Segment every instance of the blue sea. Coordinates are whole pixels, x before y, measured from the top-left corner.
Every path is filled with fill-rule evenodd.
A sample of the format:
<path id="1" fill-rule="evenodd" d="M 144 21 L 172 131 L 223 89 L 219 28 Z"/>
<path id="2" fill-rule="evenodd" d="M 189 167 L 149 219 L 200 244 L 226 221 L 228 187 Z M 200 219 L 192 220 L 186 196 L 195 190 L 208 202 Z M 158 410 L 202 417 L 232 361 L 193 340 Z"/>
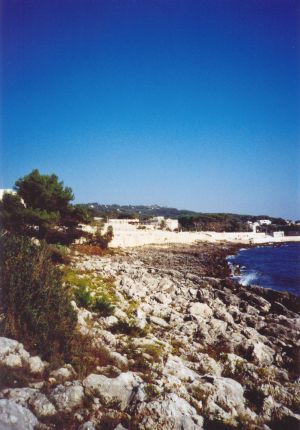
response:
<path id="1" fill-rule="evenodd" d="M 275 247 L 269 246 L 262 246 L 254 248 L 245 249 L 241 249 L 237 255 L 226 258 L 231 266 L 239 265 L 241 274 L 232 276 L 245 286 L 250 285 L 256 285 L 281 291 L 286 291 L 300 296 L 300 243 L 290 243 Z"/>

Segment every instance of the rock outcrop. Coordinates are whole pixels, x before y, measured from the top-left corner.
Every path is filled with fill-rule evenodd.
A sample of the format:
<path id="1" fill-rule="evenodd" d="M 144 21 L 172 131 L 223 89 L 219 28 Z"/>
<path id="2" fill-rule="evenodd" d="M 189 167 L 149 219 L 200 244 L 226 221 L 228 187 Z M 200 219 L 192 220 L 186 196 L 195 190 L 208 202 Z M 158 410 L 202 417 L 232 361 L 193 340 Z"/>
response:
<path id="1" fill-rule="evenodd" d="M 256 287 L 244 287 L 230 279 L 225 256 L 235 251 L 232 246 L 201 244 L 193 246 L 146 247 L 104 257 L 77 255 L 73 257 L 72 265 L 91 276 L 114 279 L 115 297 L 113 313 L 109 316 L 73 305 L 78 315 L 78 329 L 96 353 L 104 356 L 106 361 L 103 365 L 96 364 L 87 374 L 78 374 L 78 369 L 69 363 L 54 368 L 26 350 L 22 344 L 12 339 L 0 338 L 0 368 L 4 376 L 0 393 L 0 429 L 31 429 L 38 424 L 43 429 L 62 429 L 65 422 L 80 430 L 112 429 L 165 430 L 245 429 L 262 430 L 297 429 L 300 424 L 300 392 L 299 375 L 300 326 L 299 299 L 290 295 Z"/>

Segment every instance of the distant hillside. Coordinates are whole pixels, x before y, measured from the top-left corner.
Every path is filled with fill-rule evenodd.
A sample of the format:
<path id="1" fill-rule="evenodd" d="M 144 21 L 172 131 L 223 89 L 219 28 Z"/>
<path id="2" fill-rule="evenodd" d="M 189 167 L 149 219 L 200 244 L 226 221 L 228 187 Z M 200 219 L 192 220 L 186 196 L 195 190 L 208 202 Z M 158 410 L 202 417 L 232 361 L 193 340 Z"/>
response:
<path id="1" fill-rule="evenodd" d="M 188 216 L 197 215 L 197 212 L 186 210 L 179 210 L 175 208 L 163 207 L 156 205 L 151 205 L 147 206 L 143 205 L 119 205 L 115 204 L 107 205 L 96 203 L 90 203 L 82 205 L 83 206 L 89 208 L 94 216 L 101 216 L 113 218 L 132 218 L 136 217 L 142 219 L 149 218 L 155 216 L 162 216 L 171 218 L 178 219 L 183 216 Z"/>
<path id="2" fill-rule="evenodd" d="M 264 215 L 252 216 L 254 215 L 245 215 L 226 213 L 203 213 L 187 210 L 183 210 L 155 205 L 145 206 L 147 205 L 119 205 L 115 204 L 109 205 L 105 205 L 97 203 L 89 203 L 82 205 L 90 210 L 93 216 L 109 218 L 138 218 L 142 220 L 155 216 L 162 216 L 169 218 L 178 219 L 182 230 L 193 231 L 247 231 L 249 228 L 247 221 L 255 221 L 259 219 L 268 219 L 278 228 L 286 225 L 285 220 Z"/>

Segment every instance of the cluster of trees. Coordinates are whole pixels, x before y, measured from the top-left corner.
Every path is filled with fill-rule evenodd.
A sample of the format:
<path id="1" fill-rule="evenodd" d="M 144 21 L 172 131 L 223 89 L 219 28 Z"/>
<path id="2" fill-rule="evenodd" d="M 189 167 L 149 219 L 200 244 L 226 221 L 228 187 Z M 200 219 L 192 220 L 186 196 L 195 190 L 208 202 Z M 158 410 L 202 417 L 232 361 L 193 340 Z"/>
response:
<path id="1" fill-rule="evenodd" d="M 87 208 L 92 211 L 93 216 L 107 218 L 113 218 L 120 219 L 129 218 L 127 219 L 138 218 L 144 220 L 154 217 L 159 216 L 163 216 L 167 218 L 172 218 L 177 219 L 181 216 L 186 216 L 197 215 L 197 213 L 192 211 L 184 210 L 179 210 L 175 208 L 163 207 L 156 205 L 149 206 L 141 205 L 119 205 L 115 204 L 109 205 L 105 205 L 94 202 L 82 205 L 83 207 Z"/>
<path id="2" fill-rule="evenodd" d="M 44 359 L 65 360 L 71 361 L 78 336 L 76 332 L 77 316 L 71 305 L 72 293 L 63 281 L 63 271 L 57 264 L 57 255 L 69 249 L 61 245 L 71 244 L 76 238 L 86 236 L 88 243 L 106 248 L 114 233 L 109 229 L 103 236 L 99 230 L 95 235 L 84 233 L 79 224 L 90 222 L 92 218 L 88 210 L 78 205 L 73 205 L 74 196 L 71 188 L 65 186 L 56 175 L 42 175 L 37 169 L 15 182 L 15 193 L 5 193 L 0 204 L 0 262 L 1 308 L 4 316 L 0 322 L 0 335 L 11 337 L 21 341 L 28 348 L 42 355 Z M 31 240 L 35 238 L 40 241 Z"/>
<path id="3" fill-rule="evenodd" d="M 51 243 L 62 243 L 67 244 L 72 242 L 77 238 L 82 236 L 82 231 L 79 226 L 80 223 L 90 223 L 91 217 L 88 210 L 78 205 L 70 204 L 74 199 L 74 195 L 71 188 L 65 187 L 55 174 L 49 175 L 41 175 L 36 168 L 31 173 L 16 181 L 15 186 L 16 194 L 5 193 L 0 204 L 0 221 L 2 228 L 12 233 L 24 236 L 35 237 L 39 239 L 43 239 Z"/>
<path id="4" fill-rule="evenodd" d="M 179 218 L 179 224 L 183 230 L 194 231 L 214 231 L 221 232 L 225 231 L 229 232 L 238 231 L 247 231 L 247 224 L 246 222 L 247 218 L 243 216 L 232 214 L 202 214 L 195 216 L 187 216 Z"/>

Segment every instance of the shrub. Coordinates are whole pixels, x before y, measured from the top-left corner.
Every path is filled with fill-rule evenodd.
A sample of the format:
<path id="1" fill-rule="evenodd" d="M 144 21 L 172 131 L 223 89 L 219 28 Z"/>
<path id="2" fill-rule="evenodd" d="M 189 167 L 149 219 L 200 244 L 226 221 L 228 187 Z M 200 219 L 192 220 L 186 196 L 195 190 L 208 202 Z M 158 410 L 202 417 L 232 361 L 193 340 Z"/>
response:
<path id="1" fill-rule="evenodd" d="M 109 298 L 103 295 L 95 298 L 94 306 L 93 306 L 95 310 L 100 312 L 102 315 L 107 316 L 112 315 L 114 311 L 114 307 L 112 303 L 110 302 Z"/>
<path id="2" fill-rule="evenodd" d="M 29 238 L 11 236 L 7 234 L 0 237 L 0 275 L 2 286 L 2 304 L 5 317 L 1 324 L 0 331 L 2 335 L 12 337 L 23 342 L 27 348 L 31 349 L 41 354 L 43 358 L 48 359 L 55 355 L 60 355 L 64 357 L 68 354 L 70 342 L 74 333 L 77 320 L 77 316 L 70 303 L 70 295 L 68 289 L 62 286 L 62 273 L 53 263 L 51 259 L 51 251 L 44 241 L 40 246 L 34 245 Z"/>
<path id="3" fill-rule="evenodd" d="M 157 387 L 153 384 L 147 384 L 145 387 L 145 391 L 150 400 L 157 398 L 160 394 L 160 392 Z"/>
<path id="4" fill-rule="evenodd" d="M 75 291 L 74 293 L 74 297 L 77 304 L 77 305 L 82 307 L 89 308 L 92 306 L 93 302 L 93 298 L 89 289 L 84 285 L 80 285 Z"/>
<path id="5" fill-rule="evenodd" d="M 49 245 L 49 249 L 51 253 L 51 258 L 54 263 L 63 264 L 67 264 L 70 262 L 70 258 L 69 255 L 70 251 L 69 248 L 66 247 L 58 244 L 56 245 L 52 244 L 54 245 Z"/>
<path id="6" fill-rule="evenodd" d="M 97 366 L 105 366 L 113 364 L 108 351 L 105 347 L 95 346 L 90 337 L 78 333 L 73 338 L 70 344 L 70 352 L 69 361 L 75 369 L 79 377 L 83 378 L 90 373 L 94 371 Z"/>
<path id="7" fill-rule="evenodd" d="M 90 240 L 90 245 L 97 246 L 101 248 L 102 249 L 106 250 L 108 247 L 109 242 L 111 242 L 114 236 L 113 230 L 112 226 L 108 226 L 106 233 L 102 233 L 102 229 L 98 228 L 96 233 L 95 234 Z"/>
<path id="8" fill-rule="evenodd" d="M 65 271 L 64 278 L 65 282 L 69 287 L 78 306 L 81 306 L 99 312 L 104 316 L 111 315 L 114 311 L 114 306 L 117 302 L 117 298 L 115 292 L 115 288 L 111 279 L 104 278 L 100 276 L 94 276 L 86 273 L 84 274 L 80 273 L 80 271 L 72 269 L 68 269 Z"/>

